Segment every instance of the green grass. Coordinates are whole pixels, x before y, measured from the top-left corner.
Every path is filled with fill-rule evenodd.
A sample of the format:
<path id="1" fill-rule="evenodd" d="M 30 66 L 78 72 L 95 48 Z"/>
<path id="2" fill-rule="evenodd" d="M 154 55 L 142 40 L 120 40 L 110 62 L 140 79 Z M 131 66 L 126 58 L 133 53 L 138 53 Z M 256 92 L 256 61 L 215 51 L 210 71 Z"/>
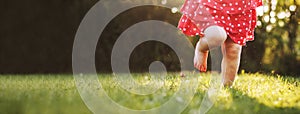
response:
<path id="1" fill-rule="evenodd" d="M 76 88 L 74 79 L 72 75 L 2 75 L 0 78 L 0 113 L 3 114 L 87 114 L 92 113 L 85 105 L 80 96 Z M 269 113 L 275 114 L 284 113 L 300 113 L 300 78 L 284 77 L 276 75 L 272 76 L 257 73 L 255 74 L 240 74 L 232 88 L 223 88 L 218 96 L 214 105 L 208 113 L 212 114 L 219 113 L 225 113 L 229 114 L 236 113 L 254 114 Z M 113 80 L 110 74 L 103 74 L 99 75 L 99 79 L 107 93 L 113 100 L 119 104 L 127 107 L 131 109 L 150 109 L 155 107 L 159 107 L 163 103 L 167 102 L 178 89 L 181 78 L 178 73 L 173 73 L 168 75 L 162 88 L 157 91 L 158 94 L 146 95 L 145 96 L 141 95 L 132 94 L 124 90 L 119 87 L 120 84 Z M 200 105 L 203 98 L 209 86 L 209 74 L 203 74 L 200 78 L 199 86 L 193 99 L 188 106 L 183 112 L 185 114 L 195 111 Z M 135 74 L 134 79 L 141 84 L 151 81 L 147 74 Z"/>

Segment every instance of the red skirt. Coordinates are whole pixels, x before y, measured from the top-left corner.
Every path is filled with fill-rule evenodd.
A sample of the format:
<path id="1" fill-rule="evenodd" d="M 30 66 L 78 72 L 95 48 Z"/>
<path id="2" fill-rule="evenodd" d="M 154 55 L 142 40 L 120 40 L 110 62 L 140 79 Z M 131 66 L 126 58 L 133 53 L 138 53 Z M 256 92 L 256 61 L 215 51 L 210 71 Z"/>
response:
<path id="1" fill-rule="evenodd" d="M 217 25 L 223 27 L 229 37 L 236 43 L 241 45 L 245 45 L 247 41 L 251 41 L 254 40 L 254 30 L 256 26 L 257 17 L 255 8 L 262 5 L 262 0 L 186 0 L 180 10 L 183 14 L 178 24 L 178 28 L 187 36 L 193 36 L 197 35 L 201 36 L 205 36 L 204 31 L 208 26 Z"/>

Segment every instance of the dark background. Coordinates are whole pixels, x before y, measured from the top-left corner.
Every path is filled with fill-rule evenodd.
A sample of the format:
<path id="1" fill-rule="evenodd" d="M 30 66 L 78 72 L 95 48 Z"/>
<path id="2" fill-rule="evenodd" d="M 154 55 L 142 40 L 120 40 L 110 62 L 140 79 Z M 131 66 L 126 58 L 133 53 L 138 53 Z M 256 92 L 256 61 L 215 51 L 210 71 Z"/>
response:
<path id="1" fill-rule="evenodd" d="M 72 48 L 75 35 L 81 21 L 90 8 L 98 1 L 96 0 L 32 0 L 20 1 L 10 0 L 1 0 L 0 5 L 0 74 L 7 74 L 57 73 L 72 73 Z M 246 47 L 244 47 L 241 65 L 241 69 L 251 72 L 261 72 L 286 74 L 300 76 L 300 64 L 298 48 L 300 44 L 299 40 L 299 15 L 295 15 L 300 11 L 297 7 L 296 11 L 290 11 L 291 16 L 284 19 L 285 26 L 280 27 L 275 23 L 272 31 L 267 31 L 266 27 L 272 23 L 262 21 L 262 25 L 256 29 L 256 41 L 248 43 Z M 110 57 L 112 47 L 115 41 L 124 30 L 135 23 L 146 20 L 161 20 L 172 24 L 176 26 L 181 14 L 179 13 L 172 13 L 170 9 L 152 6 L 146 6 L 133 8 L 119 15 L 107 26 L 98 42 L 96 53 L 96 64 L 98 72 L 111 72 Z M 167 46 L 161 43 L 155 42 L 145 42 L 135 49 L 130 60 L 130 67 L 132 71 L 139 72 L 147 71 L 150 63 L 155 60 L 160 60 L 164 62 L 169 71 L 180 71 L 178 59 L 174 52 Z M 288 3 L 283 3 L 279 2 L 277 8 L 276 12 L 288 9 L 288 6 L 294 4 L 298 6 L 296 2 Z M 195 44 L 197 38 L 188 38 Z M 270 15 L 270 11 L 263 14 Z M 263 17 L 259 17 L 259 20 L 263 20 Z M 282 35 L 287 33 L 287 37 Z"/>
<path id="2" fill-rule="evenodd" d="M 86 2 L 82 1 L 64 0 L 50 0 L 46 1 L 42 0 L 32 0 L 24 1 L 20 0 L 16 1 L 12 0 L 2 0 L 0 4 L 1 25 L 0 29 L 1 33 L 0 44 L 0 72 L 3 73 L 67 73 L 71 72 L 72 66 L 71 61 L 72 55 L 72 46 L 75 34 L 81 20 L 85 14 L 96 2 L 95 0 Z"/>

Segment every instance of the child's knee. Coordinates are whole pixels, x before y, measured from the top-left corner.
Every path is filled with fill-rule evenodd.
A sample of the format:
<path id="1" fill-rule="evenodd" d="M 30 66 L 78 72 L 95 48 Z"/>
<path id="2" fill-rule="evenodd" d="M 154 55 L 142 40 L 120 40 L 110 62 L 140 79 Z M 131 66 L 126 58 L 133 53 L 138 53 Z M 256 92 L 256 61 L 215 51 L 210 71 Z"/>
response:
<path id="1" fill-rule="evenodd" d="M 220 45 L 227 39 L 227 35 L 225 30 L 222 27 L 218 26 L 211 26 L 207 28 L 204 32 L 205 36 L 209 42 L 211 44 L 216 45 Z"/>

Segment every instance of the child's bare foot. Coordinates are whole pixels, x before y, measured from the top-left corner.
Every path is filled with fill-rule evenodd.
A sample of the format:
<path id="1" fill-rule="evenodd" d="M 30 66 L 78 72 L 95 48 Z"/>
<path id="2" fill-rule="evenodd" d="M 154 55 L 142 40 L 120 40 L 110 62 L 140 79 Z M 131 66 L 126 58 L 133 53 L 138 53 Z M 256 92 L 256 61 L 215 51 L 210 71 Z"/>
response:
<path id="1" fill-rule="evenodd" d="M 206 72 L 207 68 L 207 63 L 208 51 L 204 52 L 200 51 L 196 49 L 195 51 L 194 62 L 194 67 L 198 69 L 199 70 L 201 71 L 199 72 Z"/>

